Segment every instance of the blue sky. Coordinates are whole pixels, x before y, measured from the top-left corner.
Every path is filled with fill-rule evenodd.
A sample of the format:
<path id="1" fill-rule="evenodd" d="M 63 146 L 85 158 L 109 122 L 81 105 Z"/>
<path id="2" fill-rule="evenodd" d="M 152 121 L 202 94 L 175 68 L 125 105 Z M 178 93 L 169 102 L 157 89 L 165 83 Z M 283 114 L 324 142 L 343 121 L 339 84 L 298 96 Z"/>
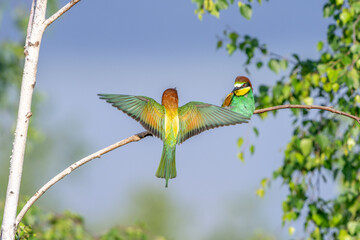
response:
<path id="1" fill-rule="evenodd" d="M 47 127 L 55 127 L 65 122 L 72 126 L 74 137 L 82 134 L 88 143 L 87 150 L 89 154 L 97 150 L 143 130 L 140 124 L 98 98 L 96 93 L 116 93 L 149 96 L 160 102 L 162 92 L 169 87 L 177 87 L 181 105 L 196 100 L 219 105 L 230 90 L 237 75 L 246 75 L 243 66 L 245 58 L 237 52 L 230 58 L 224 50 L 216 50 L 216 35 L 221 35 L 223 30 L 229 26 L 241 34 L 248 34 L 259 38 L 262 43 L 266 43 L 271 51 L 287 56 L 294 52 L 303 57 L 317 57 L 316 47 L 317 41 L 325 39 L 327 22 L 322 17 L 322 6 L 325 1 L 273 0 L 259 5 L 255 2 L 251 22 L 242 18 L 235 4 L 229 10 L 221 12 L 220 19 L 207 15 L 200 22 L 194 12 L 196 6 L 190 1 L 112 1 L 108 0 L 100 1 L 83 0 L 48 28 L 43 37 L 38 68 L 38 81 L 36 87 L 45 94 L 47 103 L 51 108 L 44 122 Z M 98 231 L 121 221 L 115 217 L 106 222 L 107 216 L 116 210 L 117 214 L 125 213 L 127 197 L 134 189 L 150 186 L 160 189 L 188 208 L 194 215 L 193 223 L 183 233 L 203 238 L 213 230 L 220 219 L 226 218 L 225 212 L 228 205 L 239 199 L 239 204 L 255 203 L 259 210 L 254 213 L 262 222 L 250 229 L 264 228 L 271 234 L 286 236 L 287 229 L 281 227 L 281 201 L 285 198 L 286 190 L 279 181 L 273 184 L 263 199 L 256 198 L 255 193 L 263 177 L 270 177 L 272 172 L 280 166 L 284 149 L 291 135 L 290 111 L 282 110 L 275 118 L 271 117 L 262 122 L 256 115 L 250 123 L 211 130 L 194 137 L 177 147 L 176 157 L 178 174 L 176 179 L 170 180 L 168 189 L 164 188 L 165 181 L 154 176 L 160 159 L 162 143 L 159 139 L 150 137 L 115 150 L 83 167 L 57 185 L 49 194 L 57 197 L 61 202 L 57 210 L 70 209 L 83 215 L 89 225 Z M 258 71 L 253 68 L 251 79 L 256 92 L 260 84 L 272 84 L 281 77 L 265 69 Z M 254 144 L 256 149 L 254 156 L 246 153 L 246 162 L 242 163 L 236 157 L 238 150 L 236 141 L 242 135 L 247 145 Z M 51 173 L 47 173 L 44 182 L 76 159 L 68 159 Z M 256 138 L 251 130 L 254 125 L 260 130 L 260 138 Z M 242 224 L 250 215 L 240 215 Z M 97 228 L 99 220 L 106 223 Z M 67 1 L 60 1 L 63 6 Z M 44 195 L 43 203 L 48 195 Z"/>

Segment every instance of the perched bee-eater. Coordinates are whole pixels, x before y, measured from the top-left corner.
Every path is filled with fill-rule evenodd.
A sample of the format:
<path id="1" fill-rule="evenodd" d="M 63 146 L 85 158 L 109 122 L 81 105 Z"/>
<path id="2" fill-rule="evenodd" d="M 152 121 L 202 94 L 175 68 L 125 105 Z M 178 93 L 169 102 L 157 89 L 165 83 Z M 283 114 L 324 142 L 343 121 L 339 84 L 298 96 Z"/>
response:
<path id="1" fill-rule="evenodd" d="M 112 94 L 98 94 L 100 98 L 105 100 L 137 121 L 147 130 L 155 136 L 160 138 L 163 142 L 163 149 L 160 164 L 156 173 L 157 177 L 166 179 L 166 188 L 168 185 L 168 179 L 176 177 L 175 152 L 176 148 L 176 144 L 180 144 L 189 138 L 211 128 L 236 124 L 246 123 L 249 118 L 235 112 L 209 104 L 201 102 L 190 102 L 179 108 L 178 105 L 178 95 L 176 89 L 170 88 L 165 90 L 162 96 L 162 106 L 151 98 L 143 96 L 136 96 Z"/>
<path id="2" fill-rule="evenodd" d="M 242 115 L 250 118 L 252 116 L 255 109 L 255 105 L 252 86 L 250 81 L 247 77 L 241 76 L 239 76 L 235 79 L 234 88 L 231 93 L 228 94 L 225 99 L 222 105 L 222 107 L 228 108 L 233 111 L 242 114 Z"/>

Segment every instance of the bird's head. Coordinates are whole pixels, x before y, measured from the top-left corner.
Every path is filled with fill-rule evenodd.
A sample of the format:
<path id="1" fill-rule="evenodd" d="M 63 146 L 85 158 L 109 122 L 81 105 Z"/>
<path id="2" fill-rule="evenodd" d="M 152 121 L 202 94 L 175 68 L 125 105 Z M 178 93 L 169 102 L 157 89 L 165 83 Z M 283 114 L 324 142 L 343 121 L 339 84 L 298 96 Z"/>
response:
<path id="1" fill-rule="evenodd" d="M 174 88 L 169 88 L 164 91 L 162 97 L 162 105 L 171 108 L 177 108 L 178 106 L 178 97 L 177 90 Z"/>
<path id="2" fill-rule="evenodd" d="M 252 90 L 252 86 L 250 81 L 247 77 L 243 76 L 238 76 L 235 80 L 233 92 L 236 96 L 242 96 L 246 94 L 251 90 Z"/>

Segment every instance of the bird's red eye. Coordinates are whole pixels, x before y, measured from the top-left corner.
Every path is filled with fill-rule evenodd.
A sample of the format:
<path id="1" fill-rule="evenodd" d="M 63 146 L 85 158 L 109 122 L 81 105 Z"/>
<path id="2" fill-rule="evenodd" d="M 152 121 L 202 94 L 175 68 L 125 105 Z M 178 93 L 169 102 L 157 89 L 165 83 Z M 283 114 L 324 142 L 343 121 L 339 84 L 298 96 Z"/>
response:
<path id="1" fill-rule="evenodd" d="M 243 88 L 249 87 L 249 83 L 247 82 L 246 82 L 240 87 Z"/>

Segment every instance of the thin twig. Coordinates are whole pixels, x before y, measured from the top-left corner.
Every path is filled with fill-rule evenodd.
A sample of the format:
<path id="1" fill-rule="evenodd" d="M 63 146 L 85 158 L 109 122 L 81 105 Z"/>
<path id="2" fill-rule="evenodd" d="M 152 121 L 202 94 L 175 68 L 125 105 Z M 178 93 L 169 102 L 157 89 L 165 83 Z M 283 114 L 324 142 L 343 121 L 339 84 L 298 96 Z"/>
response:
<path id="1" fill-rule="evenodd" d="M 16 227 L 18 225 L 26 213 L 35 202 L 51 187 L 59 181 L 79 167 L 86 163 L 107 153 L 117 148 L 132 142 L 138 141 L 148 136 L 152 136 L 152 133 L 145 131 L 120 141 L 114 144 L 96 152 L 78 161 L 71 165 L 53 178 L 49 181 L 34 194 L 28 201 L 17 216 L 16 219 Z M 315 105 L 282 105 L 261 109 L 255 110 L 253 114 L 258 114 L 270 111 L 289 108 L 315 109 L 318 109 L 332 112 L 338 114 L 343 115 L 356 120 L 360 125 L 360 118 L 347 113 L 336 110 L 330 107 L 319 106 Z"/>
<path id="2" fill-rule="evenodd" d="M 152 136 L 151 132 L 145 131 L 122 140 L 114 144 L 100 150 L 74 163 L 55 176 L 36 192 L 28 201 L 17 216 L 15 222 L 17 227 L 20 222 L 26 213 L 35 202 L 51 187 L 56 183 L 72 172 L 76 169 L 88 162 L 96 158 L 100 158 L 103 155 L 113 150 L 129 143 L 138 141 L 148 136 Z"/>
<path id="3" fill-rule="evenodd" d="M 351 118 L 355 120 L 360 124 L 360 117 L 355 116 L 348 113 L 333 109 L 332 107 L 328 107 L 315 105 L 294 105 L 286 104 L 288 105 L 283 105 L 260 109 L 254 111 L 254 114 L 258 114 L 266 112 L 271 111 L 282 109 L 294 108 L 303 109 L 316 109 L 328 111 L 341 115 Z"/>
<path id="4" fill-rule="evenodd" d="M 298 64 L 297 63 L 297 62 L 291 59 L 286 57 L 274 52 L 270 51 L 267 51 L 269 52 L 265 55 L 269 56 L 273 56 L 277 58 L 278 59 L 284 59 L 288 61 L 290 63 L 294 65 Z M 260 51 L 267 50 L 266 48 L 260 46 L 257 47 Z"/>
<path id="5" fill-rule="evenodd" d="M 82 0 L 71 0 L 71 1 L 55 13 L 50 17 L 44 21 L 44 28 L 46 28 L 53 22 L 62 15 L 75 5 L 77 3 Z"/>

